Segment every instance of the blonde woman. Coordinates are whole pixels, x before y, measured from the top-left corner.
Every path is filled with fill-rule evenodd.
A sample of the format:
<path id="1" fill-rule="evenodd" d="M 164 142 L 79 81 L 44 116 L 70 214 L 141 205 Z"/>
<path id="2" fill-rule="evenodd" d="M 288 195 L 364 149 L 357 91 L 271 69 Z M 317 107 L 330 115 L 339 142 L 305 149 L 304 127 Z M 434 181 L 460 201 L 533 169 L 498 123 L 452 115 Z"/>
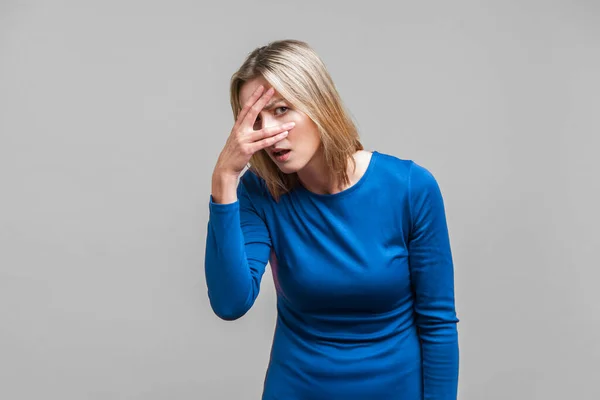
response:
<path id="1" fill-rule="evenodd" d="M 206 279 L 211 308 L 224 321 L 242 317 L 255 302 L 266 265 L 270 262 L 277 294 L 277 321 L 262 399 L 305 400 L 330 399 L 399 400 L 456 399 L 459 357 L 452 257 L 443 200 L 436 179 L 423 165 L 388 154 L 363 149 L 357 132 L 321 59 L 307 43 L 296 40 L 279 40 L 252 51 L 231 80 L 231 102 L 235 123 L 213 171 L 205 259 Z"/>

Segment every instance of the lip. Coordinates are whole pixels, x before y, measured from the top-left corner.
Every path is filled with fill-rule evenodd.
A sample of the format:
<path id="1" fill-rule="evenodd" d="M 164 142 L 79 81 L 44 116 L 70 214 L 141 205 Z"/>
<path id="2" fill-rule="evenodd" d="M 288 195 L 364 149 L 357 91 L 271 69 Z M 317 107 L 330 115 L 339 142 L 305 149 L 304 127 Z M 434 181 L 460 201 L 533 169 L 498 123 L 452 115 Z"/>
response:
<path id="1" fill-rule="evenodd" d="M 275 159 L 275 160 L 279 162 L 283 162 L 289 159 L 291 152 L 291 150 L 289 149 L 280 149 L 276 151 L 286 150 L 290 150 L 288 152 L 283 155 L 279 156 L 277 156 L 275 155 L 275 151 L 272 152 L 273 156 Z"/>

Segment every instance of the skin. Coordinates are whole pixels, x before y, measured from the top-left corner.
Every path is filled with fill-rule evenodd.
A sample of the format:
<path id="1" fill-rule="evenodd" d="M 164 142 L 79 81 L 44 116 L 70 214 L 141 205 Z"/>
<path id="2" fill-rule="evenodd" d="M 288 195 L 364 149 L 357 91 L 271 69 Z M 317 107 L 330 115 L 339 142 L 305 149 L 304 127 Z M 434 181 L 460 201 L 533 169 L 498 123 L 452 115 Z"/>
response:
<path id="1" fill-rule="evenodd" d="M 348 168 L 348 173 L 351 183 L 344 188 L 337 189 L 334 182 L 329 181 L 325 173 L 326 169 L 321 141 L 317 126 L 308 115 L 299 110 L 293 108 L 276 90 L 264 108 L 259 112 L 254 126 L 255 130 L 283 124 L 287 122 L 295 122 L 295 126 L 289 130 L 289 134 L 283 139 L 260 151 L 265 151 L 282 172 L 288 174 L 296 172 L 305 189 L 320 194 L 334 194 L 344 190 L 353 185 L 362 177 L 368 166 L 372 153 L 364 150 L 356 152 L 353 156 L 356 161 L 356 169 L 354 171 L 349 159 Z M 240 90 L 240 103 L 245 104 L 260 85 L 264 86 L 265 93 L 271 86 L 263 77 L 258 77 L 245 83 Z M 281 162 L 276 160 L 272 150 L 282 148 L 291 149 L 288 160 Z M 270 103 L 274 107 L 269 107 Z"/>

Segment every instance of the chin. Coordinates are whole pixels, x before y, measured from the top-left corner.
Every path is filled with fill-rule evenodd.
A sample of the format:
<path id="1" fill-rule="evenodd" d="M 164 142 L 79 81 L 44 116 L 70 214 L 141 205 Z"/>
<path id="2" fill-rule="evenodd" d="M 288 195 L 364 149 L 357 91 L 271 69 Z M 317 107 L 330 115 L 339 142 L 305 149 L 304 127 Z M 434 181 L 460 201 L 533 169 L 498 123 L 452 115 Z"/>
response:
<path id="1" fill-rule="evenodd" d="M 297 172 L 297 170 L 288 166 L 279 166 L 280 171 L 287 175 Z"/>
<path id="2" fill-rule="evenodd" d="M 283 163 L 279 164 L 273 160 L 281 172 L 282 172 L 287 175 L 291 174 L 296 173 L 304 167 L 302 164 L 299 168 L 298 165 L 299 160 L 291 160 L 291 161 L 287 163 Z"/>

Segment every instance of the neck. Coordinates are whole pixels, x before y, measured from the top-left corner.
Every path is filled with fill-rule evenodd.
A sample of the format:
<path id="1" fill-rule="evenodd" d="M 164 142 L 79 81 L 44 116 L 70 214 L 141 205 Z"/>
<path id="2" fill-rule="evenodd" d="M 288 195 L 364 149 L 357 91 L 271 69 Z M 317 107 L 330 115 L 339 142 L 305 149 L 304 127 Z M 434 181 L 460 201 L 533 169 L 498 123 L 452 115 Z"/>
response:
<path id="1" fill-rule="evenodd" d="M 350 179 L 350 183 L 341 188 L 336 184 L 335 177 L 331 177 L 325 163 L 325 159 L 323 154 L 322 147 L 320 147 L 308 164 L 301 170 L 297 172 L 298 177 L 305 188 L 314 193 L 321 194 L 334 194 L 342 191 L 353 185 L 357 180 L 355 175 L 359 172 L 359 168 L 354 169 L 351 160 L 348 158 L 347 167 L 347 172 Z M 357 154 L 355 153 L 353 157 Z"/>

